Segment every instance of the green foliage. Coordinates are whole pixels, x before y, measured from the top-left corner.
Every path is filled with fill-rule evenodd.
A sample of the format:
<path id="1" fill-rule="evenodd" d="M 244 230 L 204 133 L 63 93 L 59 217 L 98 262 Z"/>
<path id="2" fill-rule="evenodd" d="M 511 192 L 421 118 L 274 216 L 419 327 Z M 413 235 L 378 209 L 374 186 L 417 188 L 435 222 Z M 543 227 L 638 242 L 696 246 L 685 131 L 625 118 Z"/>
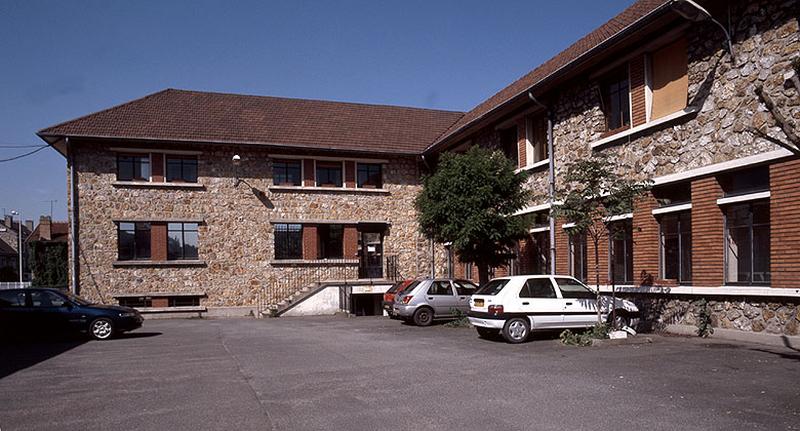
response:
<path id="1" fill-rule="evenodd" d="M 568 329 L 562 331 L 559 337 L 562 343 L 566 345 L 584 346 L 588 346 L 592 344 L 592 340 L 597 339 L 608 339 L 609 326 L 605 324 L 598 324 L 586 331 L 574 332 Z"/>
<path id="2" fill-rule="evenodd" d="M 711 323 L 711 313 L 709 309 L 707 300 L 702 299 L 695 305 L 699 310 L 697 320 L 698 336 L 704 338 L 708 337 L 714 333 L 714 329 Z"/>
<path id="3" fill-rule="evenodd" d="M 456 316 L 455 320 L 448 322 L 443 326 L 447 326 L 445 327 L 460 328 L 471 327 L 471 325 L 466 314 L 460 310 L 455 308 L 451 308 L 451 311 L 455 317 Z"/>
<path id="4" fill-rule="evenodd" d="M 527 176 L 526 172 L 514 173 L 516 166 L 501 153 L 474 146 L 465 154 L 446 153 L 442 155 L 435 173 L 423 178 L 424 188 L 415 201 L 421 233 L 438 243 L 452 243 L 453 250 L 459 255 L 462 262 L 473 262 L 479 266 L 494 267 L 505 264 L 512 255 L 511 249 L 517 240 L 523 237 L 532 224 L 528 217 L 509 217 L 530 202 L 530 193 L 524 186 Z"/>
<path id="5" fill-rule="evenodd" d="M 68 275 L 68 271 L 67 244 L 63 242 L 49 242 L 35 241 L 30 243 L 31 257 L 31 269 L 34 275 L 32 282 L 32 286 L 43 287 L 62 287 L 67 285 Z"/>

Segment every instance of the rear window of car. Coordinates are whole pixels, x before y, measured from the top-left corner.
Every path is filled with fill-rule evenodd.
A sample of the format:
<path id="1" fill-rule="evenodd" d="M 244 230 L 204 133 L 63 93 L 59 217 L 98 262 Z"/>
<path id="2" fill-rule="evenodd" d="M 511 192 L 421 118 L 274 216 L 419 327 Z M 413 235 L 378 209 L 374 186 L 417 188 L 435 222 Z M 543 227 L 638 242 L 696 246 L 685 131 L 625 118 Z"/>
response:
<path id="1" fill-rule="evenodd" d="M 398 290 L 397 293 L 408 293 L 413 291 L 421 282 L 421 280 L 417 280 L 415 281 L 414 281 L 406 287 Z"/>
<path id="2" fill-rule="evenodd" d="M 386 293 L 395 293 L 400 290 L 401 290 L 402 286 L 407 282 L 405 281 L 401 281 L 396 283 L 389 288 Z"/>
<path id="3" fill-rule="evenodd" d="M 510 280 L 508 279 L 496 279 L 489 282 L 478 290 L 475 294 L 480 295 L 486 295 L 493 296 L 498 294 L 505 286 Z"/>
<path id="4" fill-rule="evenodd" d="M 0 291 L 0 307 L 25 307 L 25 290 L 7 290 L 5 291 Z"/>
<path id="5" fill-rule="evenodd" d="M 596 299 L 596 294 L 585 286 L 575 280 L 567 278 L 556 278 L 556 281 L 561 292 L 563 298 L 592 299 Z"/>

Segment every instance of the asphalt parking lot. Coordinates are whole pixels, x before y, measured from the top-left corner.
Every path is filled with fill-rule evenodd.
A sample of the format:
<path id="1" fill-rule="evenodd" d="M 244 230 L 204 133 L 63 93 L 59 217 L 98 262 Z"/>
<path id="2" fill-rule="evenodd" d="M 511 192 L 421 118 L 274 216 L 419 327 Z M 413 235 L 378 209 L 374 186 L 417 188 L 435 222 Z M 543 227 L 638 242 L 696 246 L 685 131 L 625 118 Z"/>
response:
<path id="1" fill-rule="evenodd" d="M 0 347 L 0 428 L 4 431 L 36 429 L 131 430 L 275 429 L 284 430 L 466 429 L 541 430 L 618 429 L 787 430 L 800 428 L 800 352 L 787 349 L 695 339 L 655 337 L 653 344 L 583 348 L 563 346 L 547 335 L 518 346 L 479 339 L 473 329 L 442 327 L 417 328 L 384 318 L 329 318 L 308 318 L 146 321 L 144 327 L 120 339 L 103 342 L 84 341 L 17 343 Z"/>

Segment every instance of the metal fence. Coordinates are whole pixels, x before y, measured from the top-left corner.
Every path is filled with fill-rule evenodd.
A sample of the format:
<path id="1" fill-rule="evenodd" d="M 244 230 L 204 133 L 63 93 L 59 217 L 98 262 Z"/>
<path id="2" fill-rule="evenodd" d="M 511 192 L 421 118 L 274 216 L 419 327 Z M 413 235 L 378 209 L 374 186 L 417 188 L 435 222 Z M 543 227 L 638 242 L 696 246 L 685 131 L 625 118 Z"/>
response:
<path id="1" fill-rule="evenodd" d="M 0 289 L 8 289 L 27 288 L 31 287 L 32 282 L 0 282 Z"/>

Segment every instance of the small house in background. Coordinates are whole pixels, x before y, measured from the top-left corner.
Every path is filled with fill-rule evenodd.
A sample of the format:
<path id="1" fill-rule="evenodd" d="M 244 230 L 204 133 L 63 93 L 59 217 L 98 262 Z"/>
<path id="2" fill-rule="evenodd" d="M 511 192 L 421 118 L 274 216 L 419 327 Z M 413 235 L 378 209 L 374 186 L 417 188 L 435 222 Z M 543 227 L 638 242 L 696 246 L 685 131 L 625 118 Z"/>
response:
<path id="1" fill-rule="evenodd" d="M 19 281 L 19 255 L 18 251 L 20 222 L 14 220 L 13 216 L 9 215 L 5 215 L 0 222 L 0 282 L 15 282 Z M 27 220 L 22 226 L 23 250 L 23 254 L 26 255 L 25 240 L 30 234 L 33 229 L 33 220 Z M 25 271 L 23 275 L 24 280 L 29 280 L 27 260 L 23 259 L 23 266 Z"/>
<path id="2" fill-rule="evenodd" d="M 41 216 L 38 225 L 28 237 L 26 241 L 28 252 L 28 266 L 31 272 L 33 284 L 37 286 L 60 287 L 66 287 L 68 279 L 68 222 L 53 222 L 49 216 Z"/>

